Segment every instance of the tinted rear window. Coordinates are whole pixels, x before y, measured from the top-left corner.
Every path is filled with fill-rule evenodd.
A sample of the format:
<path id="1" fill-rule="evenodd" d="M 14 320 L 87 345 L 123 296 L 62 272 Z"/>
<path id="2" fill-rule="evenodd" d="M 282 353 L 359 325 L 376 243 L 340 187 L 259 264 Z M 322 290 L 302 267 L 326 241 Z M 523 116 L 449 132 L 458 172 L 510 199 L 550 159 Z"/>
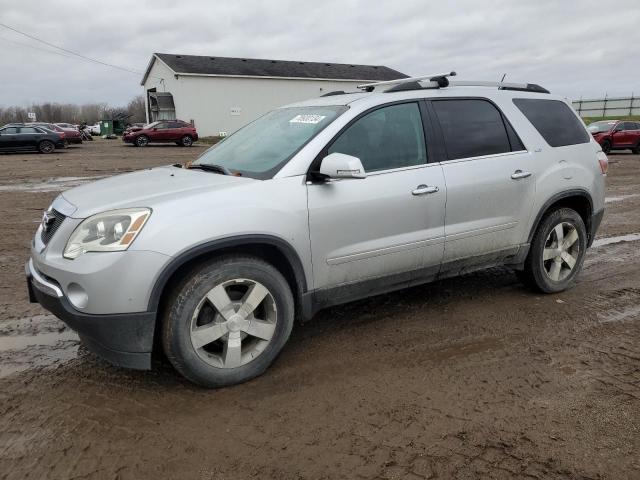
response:
<path id="1" fill-rule="evenodd" d="M 590 142 L 590 136 L 582 123 L 575 115 L 569 106 L 563 102 L 558 100 L 528 99 L 514 99 L 513 102 L 522 112 L 550 146 L 555 147 L 586 143 Z"/>
<path id="2" fill-rule="evenodd" d="M 480 99 L 449 99 L 447 100 L 434 100 L 432 103 L 441 127 L 448 158 L 449 160 L 504 153 L 512 151 L 509 135 L 501 114 L 495 106 L 488 101 Z M 512 130 L 514 146 L 513 150 L 523 150 L 521 142 Z"/>

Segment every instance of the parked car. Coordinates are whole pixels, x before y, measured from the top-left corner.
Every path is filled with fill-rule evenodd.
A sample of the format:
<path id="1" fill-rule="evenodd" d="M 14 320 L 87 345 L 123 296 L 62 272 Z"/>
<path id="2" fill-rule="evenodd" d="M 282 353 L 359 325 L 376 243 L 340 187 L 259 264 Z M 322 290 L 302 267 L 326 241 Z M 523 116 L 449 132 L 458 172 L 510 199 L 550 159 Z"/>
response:
<path id="1" fill-rule="evenodd" d="M 40 126 L 60 133 L 64 133 L 65 142 L 69 144 L 81 144 L 82 140 L 81 135 L 78 129 L 74 128 L 65 128 L 53 123 L 35 122 L 28 125 Z"/>
<path id="2" fill-rule="evenodd" d="M 398 80 L 394 86 L 379 84 L 362 86 L 372 93 L 334 94 L 279 108 L 254 121 L 211 148 L 186 168 L 179 164 L 138 171 L 70 189 L 53 201 L 36 233 L 27 270 L 30 297 L 73 327 L 89 348 L 118 366 L 150 369 L 152 355 L 161 347 L 178 372 L 199 385 L 215 387 L 243 382 L 263 373 L 285 346 L 296 317 L 310 319 L 321 308 L 497 265 L 509 265 L 526 284 L 544 293 L 562 292 L 574 282 L 603 217 L 607 158 L 568 102 L 538 86 L 483 82 L 482 86 L 456 86 L 443 76 L 422 85 L 415 79 Z"/>
<path id="3" fill-rule="evenodd" d="M 58 122 L 54 124 L 62 128 L 69 129 L 77 129 L 77 131 L 80 127 L 80 126 L 76 124 L 64 123 L 60 123 Z"/>
<path id="4" fill-rule="evenodd" d="M 87 128 L 88 128 L 90 133 L 95 136 L 98 135 L 100 135 L 101 130 L 100 129 L 100 123 L 97 123 L 93 125 L 88 125 Z"/>
<path id="5" fill-rule="evenodd" d="M 142 127 L 130 127 L 126 129 L 123 135 L 123 142 L 130 143 L 142 148 L 150 143 L 162 142 L 163 143 L 173 142 L 182 146 L 191 146 L 193 142 L 198 140 L 198 135 L 196 129 L 188 123 L 178 120 L 166 120 L 151 123 Z"/>
<path id="6" fill-rule="evenodd" d="M 23 125 L 8 125 L 0 128 L 0 151 L 7 152 L 14 152 L 28 150 L 34 150 L 43 153 L 52 153 L 57 148 L 64 148 L 64 138 L 63 134 L 50 131 L 40 127 Z"/>
<path id="7" fill-rule="evenodd" d="M 596 141 L 601 145 L 603 151 L 608 154 L 611 150 L 619 150 L 630 149 L 635 154 L 640 154 L 640 122 L 632 121 L 609 120 L 605 121 L 600 121 L 589 124 L 587 128 L 593 136 Z"/>

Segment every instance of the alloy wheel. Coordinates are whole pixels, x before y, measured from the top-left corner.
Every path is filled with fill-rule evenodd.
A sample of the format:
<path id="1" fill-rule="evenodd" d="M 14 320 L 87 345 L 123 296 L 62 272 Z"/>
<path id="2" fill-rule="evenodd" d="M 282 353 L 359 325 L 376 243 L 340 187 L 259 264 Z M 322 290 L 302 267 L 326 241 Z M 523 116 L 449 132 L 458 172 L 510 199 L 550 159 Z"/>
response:
<path id="1" fill-rule="evenodd" d="M 263 352 L 275 333 L 277 318 L 276 304 L 273 296 L 265 286 L 254 280 L 239 278 L 224 282 L 211 289 L 199 303 L 192 316 L 190 328 L 191 343 L 198 356 L 210 365 L 220 368 L 235 368 L 249 363 Z"/>
<path id="2" fill-rule="evenodd" d="M 552 229 L 547 237 L 543 251 L 543 264 L 544 270 L 549 279 L 556 282 L 566 279 L 573 271 L 579 259 L 580 253 L 580 248 L 579 235 L 575 226 L 567 222 L 563 222 L 558 224 Z"/>
<path id="3" fill-rule="evenodd" d="M 52 142 L 51 142 L 46 141 L 41 143 L 41 147 L 40 148 L 41 152 L 46 153 L 51 153 L 54 149 L 55 147 Z"/>

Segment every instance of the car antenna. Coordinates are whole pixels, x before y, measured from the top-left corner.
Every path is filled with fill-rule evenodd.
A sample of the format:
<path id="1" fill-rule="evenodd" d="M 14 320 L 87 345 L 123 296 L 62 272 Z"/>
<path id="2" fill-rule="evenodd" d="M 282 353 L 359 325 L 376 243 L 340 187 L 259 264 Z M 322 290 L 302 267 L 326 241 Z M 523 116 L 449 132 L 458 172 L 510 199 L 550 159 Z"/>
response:
<path id="1" fill-rule="evenodd" d="M 504 73 L 500 82 L 501 83 L 503 83 L 506 77 L 507 73 Z"/>

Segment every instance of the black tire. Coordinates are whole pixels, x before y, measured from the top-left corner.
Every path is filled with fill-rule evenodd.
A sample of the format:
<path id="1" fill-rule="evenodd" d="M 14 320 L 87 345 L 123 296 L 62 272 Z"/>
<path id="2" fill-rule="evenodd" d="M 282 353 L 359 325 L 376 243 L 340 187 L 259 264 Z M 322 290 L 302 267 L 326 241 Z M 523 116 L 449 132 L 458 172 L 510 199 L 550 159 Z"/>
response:
<path id="1" fill-rule="evenodd" d="M 179 144 L 185 147 L 189 147 L 193 145 L 193 139 L 192 137 L 188 135 L 184 135 L 181 139 Z"/>
<path id="2" fill-rule="evenodd" d="M 281 273 L 270 264 L 258 258 L 248 256 L 228 255 L 215 260 L 189 273 L 175 288 L 163 316 L 162 323 L 162 343 L 165 354 L 176 370 L 190 381 L 198 385 L 209 388 L 221 387 L 241 383 L 261 375 L 275 359 L 286 343 L 291 333 L 295 314 L 293 297 L 290 287 Z M 201 357 L 203 348 L 196 352 L 191 339 L 192 317 L 209 291 L 225 282 L 233 281 L 233 279 L 248 279 L 262 284 L 268 291 L 275 305 L 275 327 L 268 343 L 255 358 L 239 366 L 231 368 L 211 365 Z M 219 315 L 213 308 L 214 315 Z"/>
<path id="3" fill-rule="evenodd" d="M 561 208 L 545 215 L 539 225 L 532 240 L 529 252 L 524 265 L 524 270 L 516 272 L 517 276 L 524 284 L 544 293 L 555 293 L 563 291 L 569 287 L 582 268 L 587 246 L 587 234 L 584 222 L 580 216 L 575 210 L 568 208 Z M 544 249 L 553 250 L 548 244 L 552 230 L 559 225 L 572 226 L 578 234 L 576 259 L 573 267 L 567 273 L 568 264 L 559 262 L 566 275 L 563 279 L 553 280 L 547 271 L 545 264 L 549 266 L 551 262 L 556 261 L 550 259 L 544 260 Z"/>
<path id="4" fill-rule="evenodd" d="M 52 153 L 53 153 L 55 149 L 55 145 L 52 141 L 46 140 L 42 140 L 38 145 L 38 152 L 45 154 Z"/>
<path id="5" fill-rule="evenodd" d="M 611 142 L 608 140 L 606 140 L 602 143 L 601 148 L 602 146 L 602 150 L 605 154 L 609 154 L 611 151 Z"/>
<path id="6" fill-rule="evenodd" d="M 632 153 L 638 155 L 636 154 L 640 154 L 640 143 L 633 148 L 632 149 Z"/>
<path id="7" fill-rule="evenodd" d="M 144 147 L 148 145 L 149 143 L 149 138 L 145 135 L 139 135 L 135 140 L 134 145 L 138 147 Z"/>

